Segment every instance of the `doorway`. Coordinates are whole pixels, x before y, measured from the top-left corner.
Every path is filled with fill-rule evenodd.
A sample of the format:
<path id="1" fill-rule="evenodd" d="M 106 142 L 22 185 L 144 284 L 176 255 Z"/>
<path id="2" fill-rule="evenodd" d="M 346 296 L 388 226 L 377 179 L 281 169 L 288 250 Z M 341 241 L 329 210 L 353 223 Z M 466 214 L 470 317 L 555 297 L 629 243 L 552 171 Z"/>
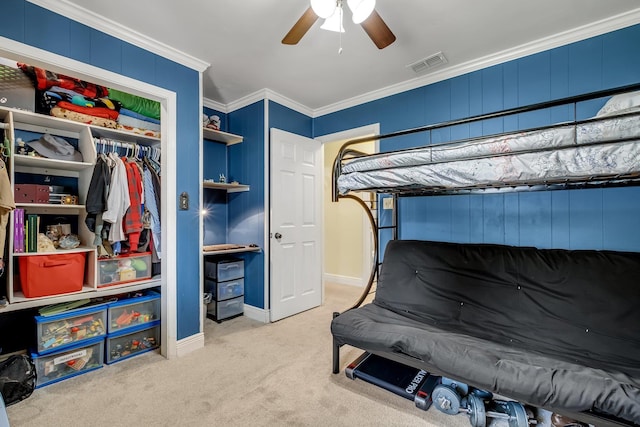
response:
<path id="1" fill-rule="evenodd" d="M 323 229 L 325 246 L 324 251 L 323 282 L 363 287 L 367 284 L 373 261 L 372 231 L 367 217 L 361 206 L 348 199 L 338 203 L 331 202 L 332 169 L 334 160 L 343 144 L 352 139 L 379 134 L 379 125 L 376 124 L 323 136 L 317 139 L 323 142 L 324 160 L 324 175 L 323 214 L 324 220 Z M 377 140 L 354 145 L 353 148 L 366 153 L 374 153 L 379 151 Z M 362 200 L 367 200 L 369 193 L 361 193 Z"/>

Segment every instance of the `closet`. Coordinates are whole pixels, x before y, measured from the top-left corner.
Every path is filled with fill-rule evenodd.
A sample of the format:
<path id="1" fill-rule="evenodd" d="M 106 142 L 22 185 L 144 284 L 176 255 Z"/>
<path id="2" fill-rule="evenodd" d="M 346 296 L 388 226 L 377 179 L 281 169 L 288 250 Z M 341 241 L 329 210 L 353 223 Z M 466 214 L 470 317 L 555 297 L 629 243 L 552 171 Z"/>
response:
<path id="1" fill-rule="evenodd" d="M 160 239 L 160 136 L 155 134 L 149 135 L 129 129 L 114 129 L 14 108 L 0 106 L 0 133 L 5 141 L 2 152 L 11 189 L 14 194 L 15 210 L 8 213 L 4 257 L 6 292 L 7 303 L 1 313 L 52 304 L 137 291 L 160 286 L 160 264 L 157 256 Z M 122 167 L 133 171 L 142 192 L 136 196 L 142 232 L 135 240 L 136 248 L 120 244 L 103 233 L 100 239 L 100 229 L 105 223 L 89 209 L 92 180 L 96 166 L 108 160 L 112 168 L 119 161 Z M 153 214 L 142 215 L 141 207 L 148 192 L 142 190 L 143 181 L 147 178 L 157 183 L 156 192 L 151 204 L 155 206 Z M 49 237 L 57 246 L 45 246 L 46 240 L 42 238 L 38 247 L 38 234 Z M 38 145 L 48 157 L 27 150 Z M 55 242 L 56 236 L 61 233 L 72 238 Z M 118 217 L 110 227 L 119 226 L 124 218 Z M 151 228 L 156 228 L 157 236 L 150 232 Z M 63 152 L 71 146 L 73 152 Z"/>

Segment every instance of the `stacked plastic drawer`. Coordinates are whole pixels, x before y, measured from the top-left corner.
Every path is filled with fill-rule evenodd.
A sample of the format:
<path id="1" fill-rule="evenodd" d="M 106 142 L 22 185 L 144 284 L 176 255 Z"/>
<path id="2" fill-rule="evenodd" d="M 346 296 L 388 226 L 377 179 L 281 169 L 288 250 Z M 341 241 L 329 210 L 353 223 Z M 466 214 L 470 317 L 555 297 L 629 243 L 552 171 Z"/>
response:
<path id="1" fill-rule="evenodd" d="M 37 350 L 31 354 L 36 367 L 37 377 L 36 387 L 40 387 L 76 376 L 102 367 L 104 362 L 104 345 L 107 332 L 107 305 L 97 305 L 92 307 L 68 311 L 61 314 L 49 316 L 35 316 L 37 332 Z"/>
<path id="2" fill-rule="evenodd" d="M 244 310 L 244 261 L 241 259 L 232 259 L 208 260 L 205 263 L 205 292 L 213 294 L 213 301 L 207 305 L 207 316 L 219 322 L 237 316 L 242 315 Z"/>
<path id="3" fill-rule="evenodd" d="M 105 360 L 107 364 L 113 363 L 133 357 L 159 347 L 160 343 L 160 329 L 161 297 L 159 293 L 149 291 L 143 295 L 118 301 L 108 304 L 108 334 L 106 340 Z"/>

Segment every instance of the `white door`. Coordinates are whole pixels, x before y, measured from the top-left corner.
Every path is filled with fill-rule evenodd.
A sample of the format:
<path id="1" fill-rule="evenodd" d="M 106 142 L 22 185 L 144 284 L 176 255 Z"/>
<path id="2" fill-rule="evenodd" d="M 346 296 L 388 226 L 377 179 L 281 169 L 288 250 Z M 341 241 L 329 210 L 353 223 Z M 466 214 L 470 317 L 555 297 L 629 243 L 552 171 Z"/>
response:
<path id="1" fill-rule="evenodd" d="M 322 202 L 322 171 L 323 163 L 321 145 L 318 141 L 276 129 L 271 129 L 271 183 L 270 196 L 271 216 L 270 245 L 271 275 L 270 289 L 271 321 L 276 321 L 320 305 L 322 301 Z"/>

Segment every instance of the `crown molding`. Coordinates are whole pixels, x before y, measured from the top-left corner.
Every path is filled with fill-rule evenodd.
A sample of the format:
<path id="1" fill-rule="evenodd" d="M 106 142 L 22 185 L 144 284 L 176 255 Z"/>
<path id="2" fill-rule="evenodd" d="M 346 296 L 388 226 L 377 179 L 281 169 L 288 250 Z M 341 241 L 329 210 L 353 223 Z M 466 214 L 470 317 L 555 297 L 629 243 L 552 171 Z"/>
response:
<path id="1" fill-rule="evenodd" d="M 28 2 L 49 10 L 115 37 L 192 69 L 202 72 L 208 68 L 210 64 L 142 34 L 136 31 L 126 27 L 119 23 L 106 18 L 79 6 L 71 3 L 67 0 L 27 0 Z"/>
<path id="2" fill-rule="evenodd" d="M 261 101 L 267 99 L 267 89 L 262 89 L 257 91 L 243 97 L 226 105 L 227 113 L 230 113 L 239 109 L 243 108 L 256 102 Z"/>
<path id="3" fill-rule="evenodd" d="M 226 105 L 226 112 L 229 113 L 245 107 L 258 101 L 267 100 L 276 102 L 284 106 L 309 117 L 313 117 L 313 110 L 310 108 L 305 106 L 298 102 L 277 93 L 270 89 L 261 89 Z"/>
<path id="4" fill-rule="evenodd" d="M 449 67 L 437 72 L 396 84 L 390 86 L 319 108 L 313 110 L 313 118 L 317 117 L 414 89 L 495 65 L 583 40 L 634 25 L 640 23 L 640 7 L 631 11 L 579 27 L 574 28 L 552 36 L 544 38 L 474 60 Z"/>
<path id="5" fill-rule="evenodd" d="M 228 106 L 224 104 L 217 101 L 212 100 L 208 98 L 203 98 L 203 106 L 208 108 L 213 109 L 222 113 L 228 113 Z"/>
<path id="6" fill-rule="evenodd" d="M 312 118 L 314 114 L 314 110 L 298 102 L 279 94 L 274 91 L 270 89 L 265 89 L 267 100 L 273 101 L 299 113 L 305 115 Z"/>

